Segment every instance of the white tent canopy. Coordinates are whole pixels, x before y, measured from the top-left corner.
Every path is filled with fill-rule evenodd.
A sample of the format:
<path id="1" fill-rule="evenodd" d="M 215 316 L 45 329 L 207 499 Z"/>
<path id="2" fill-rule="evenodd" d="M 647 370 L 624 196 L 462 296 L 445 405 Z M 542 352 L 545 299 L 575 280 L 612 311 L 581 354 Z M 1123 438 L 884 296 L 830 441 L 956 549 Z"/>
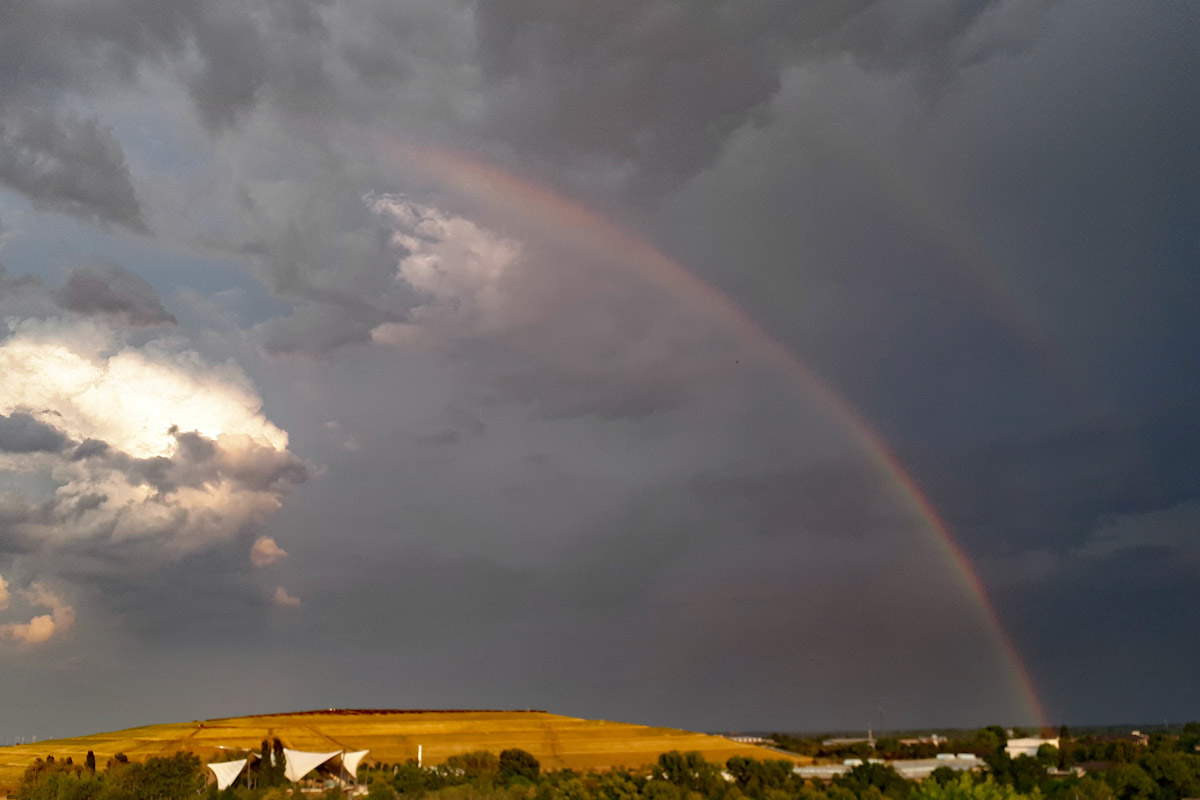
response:
<path id="1" fill-rule="evenodd" d="M 300 751 L 284 748 L 284 755 L 286 760 L 285 771 L 285 777 L 293 783 L 298 781 L 314 769 L 336 757 L 341 756 L 343 751 L 335 751 L 324 753 L 319 753 Z"/>
<path id="2" fill-rule="evenodd" d="M 355 777 L 357 769 L 362 760 L 369 753 L 369 749 L 360 751 L 346 752 L 342 753 L 342 763 L 344 768 L 349 774 L 351 778 Z"/>
<path id="3" fill-rule="evenodd" d="M 224 790 L 234 782 L 245 767 L 248 761 L 247 757 L 239 760 L 225 762 L 211 763 L 206 766 L 216 775 L 217 786 L 218 790 Z"/>

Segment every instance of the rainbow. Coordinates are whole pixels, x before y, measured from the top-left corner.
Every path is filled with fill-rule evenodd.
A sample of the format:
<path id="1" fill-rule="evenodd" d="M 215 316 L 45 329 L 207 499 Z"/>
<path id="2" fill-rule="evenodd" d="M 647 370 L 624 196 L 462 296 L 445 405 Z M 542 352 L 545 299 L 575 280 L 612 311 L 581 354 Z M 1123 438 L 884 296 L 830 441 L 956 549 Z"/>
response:
<path id="1" fill-rule="evenodd" d="M 431 146 L 376 132 L 368 136 L 377 153 L 398 168 L 418 170 L 473 199 L 495 203 L 525 216 L 529 222 L 543 229 L 551 222 L 555 235 L 566 237 L 576 246 L 639 269 L 641 277 L 666 290 L 722 326 L 805 397 L 814 399 L 841 421 L 849 435 L 888 480 L 909 509 L 932 536 L 966 592 L 983 617 L 1011 671 L 1014 686 L 1033 722 L 1048 728 L 1047 716 L 1028 670 L 999 617 L 974 566 L 922 490 L 885 443 L 845 400 L 816 376 L 800 358 L 734 301 L 647 241 L 556 190 L 517 175 L 506 169 L 440 146 Z"/>

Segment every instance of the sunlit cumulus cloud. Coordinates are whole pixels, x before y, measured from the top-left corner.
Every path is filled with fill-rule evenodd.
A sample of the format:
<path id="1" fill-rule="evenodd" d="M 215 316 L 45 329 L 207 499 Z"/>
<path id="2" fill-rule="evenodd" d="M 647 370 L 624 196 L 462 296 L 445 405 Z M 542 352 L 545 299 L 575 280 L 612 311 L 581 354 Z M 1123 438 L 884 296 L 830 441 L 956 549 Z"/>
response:
<path id="1" fill-rule="evenodd" d="M 250 552 L 250 561 L 254 567 L 263 568 L 277 563 L 287 557 L 287 552 L 280 547 L 272 537 L 262 536 L 255 541 Z"/>
<path id="2" fill-rule="evenodd" d="M 97 321 L 28 320 L 13 326 L 9 337 L 0 343 L 0 410 L 10 434 L 0 440 L 18 443 L 0 450 L 0 470 L 20 477 L 21 492 L 1 496 L 6 533 L 26 549 L 49 545 L 136 543 L 142 552 L 169 558 L 202 549 L 251 529 L 277 509 L 288 486 L 306 480 L 309 468 L 288 450 L 288 435 L 263 416 L 261 399 L 240 369 L 231 364 L 211 365 L 173 339 L 159 339 L 137 347 Z M 103 556 L 103 546 L 90 551 Z"/>
<path id="3" fill-rule="evenodd" d="M 27 622 L 0 624 L 0 639 L 9 639 L 31 644 L 42 643 L 70 629 L 75 621 L 75 610 L 59 596 L 40 582 L 35 582 L 28 590 L 22 593 L 30 606 L 49 609 L 50 613 L 36 615 Z M 4 580 L 0 577 L 0 610 L 7 606 L 8 594 Z"/>
<path id="4" fill-rule="evenodd" d="M 300 606 L 301 602 L 300 598 L 289 594 L 282 586 L 277 586 L 273 595 L 272 601 L 275 606 L 281 608 L 296 608 Z"/>
<path id="5" fill-rule="evenodd" d="M 391 228 L 390 242 L 397 255 L 395 281 L 413 288 L 418 298 L 404 321 L 379 323 L 370 334 L 377 344 L 448 351 L 478 369 L 481 379 L 520 399 L 532 399 L 552 414 L 597 413 L 616 416 L 661 410 L 695 386 L 711 383 L 711 371 L 723 346 L 711 323 L 656 287 L 639 278 L 634 268 L 604 254 L 579 250 L 569 242 L 548 243 L 532 235 L 528 240 L 502 235 L 469 218 L 395 194 L 368 194 L 364 199 L 373 212 Z"/>
<path id="6" fill-rule="evenodd" d="M 377 342 L 404 343 L 431 329 L 433 333 L 464 335 L 482 334 L 518 322 L 513 318 L 519 313 L 504 285 L 521 253 L 520 245 L 516 241 L 499 236 L 464 217 L 448 215 L 439 209 L 417 203 L 400 195 L 368 195 L 365 199 L 373 211 L 393 224 L 392 245 L 405 254 L 398 264 L 398 278 L 404 280 L 422 296 L 423 302 L 413 309 L 410 323 L 385 323 L 375 328 L 372 335 Z"/>

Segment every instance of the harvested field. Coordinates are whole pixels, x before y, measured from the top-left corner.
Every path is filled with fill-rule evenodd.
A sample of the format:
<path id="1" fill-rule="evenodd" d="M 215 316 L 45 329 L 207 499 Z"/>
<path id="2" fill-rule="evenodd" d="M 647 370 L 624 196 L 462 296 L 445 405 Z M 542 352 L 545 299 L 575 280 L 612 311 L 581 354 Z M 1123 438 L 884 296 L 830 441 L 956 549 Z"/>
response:
<path id="1" fill-rule="evenodd" d="M 258 751 L 262 740 L 278 737 L 288 748 L 315 751 L 370 749 L 369 762 L 397 763 L 416 757 L 418 745 L 422 746 L 425 765 L 437 764 L 454 754 L 483 749 L 497 753 L 506 748 L 521 748 L 537 756 L 544 769 L 604 769 L 620 766 L 635 768 L 652 764 L 660 753 L 672 750 L 701 752 L 707 760 L 723 762 L 734 754 L 760 758 L 784 758 L 778 753 L 720 737 L 674 729 L 562 716 L 540 711 L 451 711 L 327 710 L 218 719 L 159 725 L 0 748 L 0 791 L 16 787 L 25 766 L 37 757 L 71 758 L 81 765 L 88 749 L 93 750 L 100 766 L 122 751 L 133 761 L 188 750 L 207 760 L 232 747 Z M 810 759 L 794 758 L 800 764 Z"/>

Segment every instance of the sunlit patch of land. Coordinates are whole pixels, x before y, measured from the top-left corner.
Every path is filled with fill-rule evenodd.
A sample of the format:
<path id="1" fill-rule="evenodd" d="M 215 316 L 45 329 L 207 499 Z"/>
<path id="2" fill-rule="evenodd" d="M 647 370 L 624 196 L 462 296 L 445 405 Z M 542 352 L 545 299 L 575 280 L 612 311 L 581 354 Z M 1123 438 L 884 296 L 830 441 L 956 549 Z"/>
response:
<path id="1" fill-rule="evenodd" d="M 661 753 L 673 750 L 700 752 L 708 761 L 723 763 L 734 754 L 758 758 L 790 758 L 800 764 L 812 761 L 715 736 L 674 729 L 569 717 L 538 711 L 441 711 L 331 710 L 238 717 L 149 726 L 0 748 L 0 791 L 16 787 L 25 768 L 33 759 L 50 755 L 82 764 L 89 749 L 101 766 L 120 752 L 134 761 L 184 750 L 205 759 L 223 758 L 228 749 L 260 750 L 261 741 L 277 738 L 288 748 L 311 751 L 370 749 L 369 762 L 399 763 L 415 758 L 421 745 L 424 765 L 435 765 L 456 754 L 477 750 L 499 751 L 516 747 L 534 754 L 544 769 L 605 769 L 621 766 L 636 768 L 652 764 Z"/>

